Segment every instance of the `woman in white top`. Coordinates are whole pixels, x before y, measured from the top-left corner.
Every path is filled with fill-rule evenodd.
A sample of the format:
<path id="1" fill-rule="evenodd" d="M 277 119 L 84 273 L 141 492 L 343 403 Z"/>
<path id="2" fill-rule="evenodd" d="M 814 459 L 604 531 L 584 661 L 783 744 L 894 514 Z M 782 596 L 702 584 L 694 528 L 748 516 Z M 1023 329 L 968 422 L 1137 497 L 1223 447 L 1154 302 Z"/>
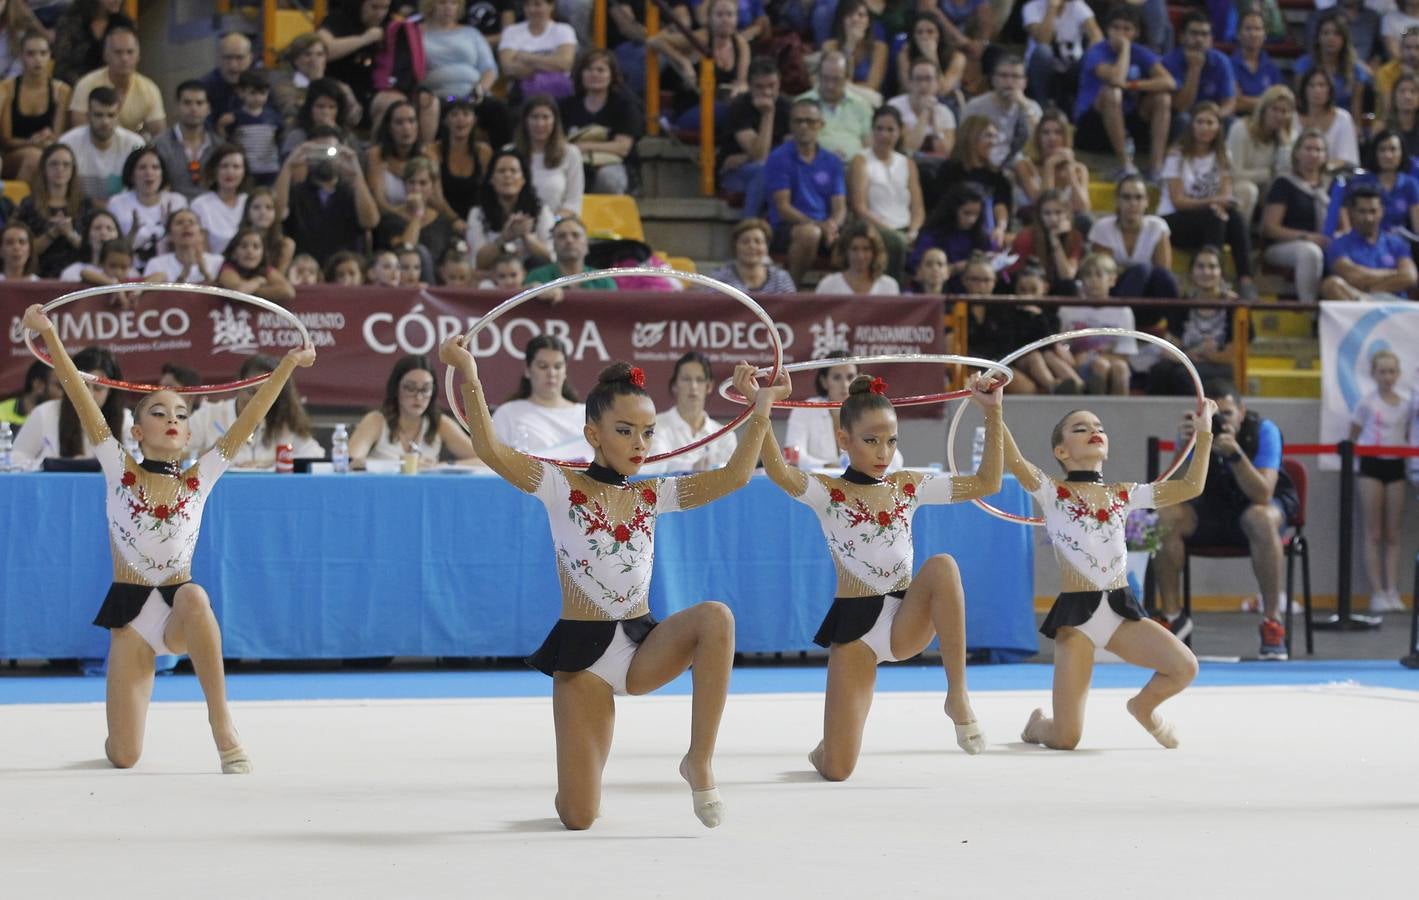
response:
<path id="1" fill-rule="evenodd" d="M 834 247 L 833 265 L 838 270 L 824 277 L 814 291 L 819 294 L 852 295 L 896 295 L 900 293 L 898 282 L 884 272 L 887 256 L 885 246 L 877 229 L 865 222 L 854 222 L 844 229 Z"/>
<path id="2" fill-rule="evenodd" d="M 585 407 L 566 378 L 567 355 L 564 343 L 554 335 L 542 334 L 529 341 L 524 353 L 526 369 L 514 397 L 498 407 L 492 419 L 495 432 L 500 441 L 520 451 L 567 460 L 591 460 L 593 453 L 584 436 Z"/>
<path id="3" fill-rule="evenodd" d="M 76 409 L 67 397 L 41 403 L 32 410 L 14 438 L 11 463 L 20 470 L 39 469 L 46 458 L 77 459 L 94 459 L 94 447 L 85 433 Z M 104 386 L 90 383 L 89 388 L 111 432 L 117 435 L 127 435 L 132 427 L 132 418 L 119 392 Z M 88 347 L 73 355 L 73 362 L 79 371 L 112 380 L 123 378 L 116 360 L 108 349 L 97 347 Z"/>
<path id="4" fill-rule="evenodd" d="M 1290 88 L 1284 85 L 1272 85 L 1259 97 L 1256 108 L 1249 117 L 1235 119 L 1227 136 L 1228 155 L 1233 168 L 1234 188 L 1240 211 L 1249 223 L 1259 197 L 1264 196 L 1273 179 L 1290 171 L 1292 146 L 1298 133 L 1295 98 Z"/>
<path id="5" fill-rule="evenodd" d="M 1358 489 L 1364 514 L 1364 538 L 1366 574 L 1371 588 L 1369 607 L 1372 612 L 1403 611 L 1398 570 L 1406 490 L 1406 464 L 1403 458 L 1363 457 L 1359 461 Z M 1402 372 L 1401 359 L 1391 350 L 1380 350 L 1371 356 L 1371 374 L 1375 387 L 1354 409 L 1348 438 L 1354 443 L 1373 446 L 1407 446 L 1410 405 L 1409 392 L 1397 388 Z"/>
<path id="6" fill-rule="evenodd" d="M 452 417 L 443 413 L 438 402 L 438 384 L 427 356 L 410 354 L 395 362 L 387 381 L 385 398 L 381 407 L 366 414 L 354 430 L 349 443 L 350 462 L 353 468 L 363 469 L 367 460 L 400 460 L 408 452 L 418 453 L 421 467 L 431 467 L 439 462 L 442 449 L 447 446 L 452 456 L 460 461 L 473 461 L 476 457 L 471 440 Z"/>
<path id="7" fill-rule="evenodd" d="M 1118 181 L 1115 190 L 1116 214 L 1100 217 L 1091 228 L 1087 238 L 1093 251 L 1108 253 L 1125 272 L 1120 282 L 1129 282 L 1128 276 L 1133 273 L 1137 286 L 1136 291 L 1125 295 L 1148 297 L 1178 297 L 1178 286 L 1171 273 L 1172 253 L 1169 226 L 1161 217 L 1147 214 L 1149 200 L 1146 182 L 1138 175 L 1128 175 Z"/>
<path id="8" fill-rule="evenodd" d="M 97 210 L 89 218 L 85 229 L 84 242 L 80 245 L 81 260 L 69 265 L 59 274 L 59 280 L 69 282 L 83 282 L 91 284 L 114 284 L 114 279 L 105 274 L 102 267 L 101 252 L 104 245 L 121 237 L 121 231 L 117 219 L 107 210 Z M 135 269 L 130 276 L 135 279 L 140 277 Z"/>
<path id="9" fill-rule="evenodd" d="M 577 35 L 570 25 L 553 20 L 553 0 L 527 0 L 523 5 L 525 20 L 503 28 L 497 47 L 499 67 L 504 77 L 517 80 L 522 96 L 545 94 L 558 97 L 571 95 L 573 86 L 570 75 L 577 51 Z"/>
<path id="10" fill-rule="evenodd" d="M 406 218 L 405 204 L 408 194 L 404 179 L 406 165 L 416 157 L 427 158 L 434 164 L 434 191 L 427 201 L 430 206 L 452 219 L 458 220 L 443 196 L 438 173 L 437 153 L 421 140 L 418 112 L 414 104 L 406 100 L 398 100 L 391 105 L 375 132 L 373 141 L 367 154 L 366 181 L 382 215 Z"/>
<path id="11" fill-rule="evenodd" d="M 294 458 L 324 459 L 325 451 L 313 435 L 310 419 L 293 380 L 287 380 L 276 399 L 247 440 L 230 458 L 232 468 L 272 469 L 276 461 L 276 448 L 281 444 L 291 444 Z M 189 420 L 191 432 L 190 448 L 198 457 L 215 446 L 232 427 L 257 391 L 257 387 L 240 390 L 234 397 L 220 400 L 209 399 L 194 411 Z M 279 361 L 264 355 L 253 355 L 244 360 L 237 377 L 245 379 L 259 374 L 276 371 Z"/>
<path id="12" fill-rule="evenodd" d="M 197 215 L 207 239 L 207 247 L 210 252 L 222 254 L 240 226 L 244 213 L 249 185 L 248 168 L 244 150 L 237 145 L 227 144 L 214 151 L 205 168 L 204 177 L 209 190 L 192 201 L 191 207 Z"/>
<path id="13" fill-rule="evenodd" d="M 1358 166 L 1360 159 L 1357 132 L 1350 112 L 1335 105 L 1335 86 L 1330 76 L 1321 68 L 1311 69 L 1302 79 L 1297 104 L 1301 128 L 1317 128 L 1326 138 L 1329 158 L 1335 168 Z"/>
<path id="14" fill-rule="evenodd" d="M 669 385 L 675 406 L 657 414 L 655 433 L 650 453 L 656 455 L 686 446 L 719 430 L 723 425 L 706 415 L 705 402 L 716 385 L 709 358 L 696 350 L 682 355 L 676 362 Z M 669 460 L 650 464 L 642 468 L 642 473 L 705 471 L 725 466 L 738 444 L 737 436 L 731 432 L 710 443 Z"/>
<path id="15" fill-rule="evenodd" d="M 902 153 L 903 120 L 897 109 L 886 105 L 874 113 L 871 146 L 852 158 L 848 174 L 848 190 L 850 211 L 855 218 L 874 227 L 886 249 L 885 272 L 899 282 L 904 276 L 903 267 L 907 250 L 915 241 L 925 217 L 925 212 L 918 170 L 915 162 Z"/>
<path id="16" fill-rule="evenodd" d="M 206 251 L 206 241 L 197 213 L 185 207 L 173 212 L 168 221 L 166 230 L 171 252 L 159 254 L 148 261 L 143 271 L 144 279 L 153 278 L 169 283 L 200 284 L 215 283 L 224 261 L 223 255 Z"/>
<path id="17" fill-rule="evenodd" d="M 526 101 L 516 135 L 515 144 L 519 153 L 530 162 L 532 183 L 543 206 L 553 211 L 555 216 L 580 215 L 585 187 L 583 160 L 580 150 L 567 140 L 561 124 L 559 106 L 548 96 L 537 96 Z"/>
<path id="18" fill-rule="evenodd" d="M 0 231 L 0 280 L 9 281 L 24 281 L 37 280 L 35 273 L 36 256 L 33 250 L 33 237 L 27 226 L 15 219 L 6 223 Z"/>
<path id="19" fill-rule="evenodd" d="M 170 190 L 169 176 L 155 147 L 149 146 L 134 151 L 124 164 L 123 184 L 129 189 L 109 199 L 108 210 L 114 215 L 139 264 L 145 263 L 158 253 L 166 234 L 166 224 L 175 210 L 188 208 L 187 198 Z"/>
<path id="20" fill-rule="evenodd" d="M 837 407 L 821 408 L 794 408 L 789 413 L 783 447 L 784 458 L 789 464 L 805 470 L 846 466 L 845 455 L 838 443 L 839 412 Z M 819 369 L 815 377 L 816 400 L 826 400 L 840 404 L 847 398 L 850 385 L 858 373 L 856 365 L 845 364 Z M 904 465 L 901 453 L 897 449 L 885 473 L 896 472 Z M 825 358 L 844 358 L 850 356 L 844 349 L 827 353 Z"/>
<path id="21" fill-rule="evenodd" d="M 527 176 L 525 159 L 513 150 L 499 150 L 489 163 L 488 174 L 477 201 L 470 209 L 465 235 L 473 268 L 486 271 L 491 269 L 496 258 L 504 252 L 512 253 L 525 261 L 530 257 L 551 260 L 551 233 L 556 221 L 552 211 L 540 202 Z"/>
<path id="22" fill-rule="evenodd" d="M 902 148 L 908 152 L 943 159 L 949 157 L 954 146 L 957 122 L 949 106 L 939 100 L 936 89 L 940 81 L 940 67 L 934 59 L 920 58 L 911 64 L 911 74 L 907 93 L 891 98 L 886 105 L 900 113 L 903 133 Z"/>

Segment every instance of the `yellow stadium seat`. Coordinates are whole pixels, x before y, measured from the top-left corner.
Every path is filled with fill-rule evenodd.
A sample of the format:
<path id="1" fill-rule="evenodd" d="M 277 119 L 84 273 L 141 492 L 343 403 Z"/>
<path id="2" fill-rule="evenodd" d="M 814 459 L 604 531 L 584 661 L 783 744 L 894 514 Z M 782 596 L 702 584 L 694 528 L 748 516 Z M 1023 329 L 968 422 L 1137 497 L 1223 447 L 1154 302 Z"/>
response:
<path id="1" fill-rule="evenodd" d="M 1116 187 L 1114 183 L 1090 180 L 1089 187 L 1090 207 L 1095 217 L 1114 213 L 1116 209 Z M 1160 189 L 1155 185 L 1149 184 L 1147 188 L 1149 200 L 1149 211 L 1156 211 L 1160 195 Z"/>
<path id="2" fill-rule="evenodd" d="M 590 236 L 626 238 L 645 241 L 644 232 L 637 204 L 633 197 L 625 195 L 585 194 L 583 198 L 582 219 Z"/>
<path id="3" fill-rule="evenodd" d="M 315 31 L 315 25 L 310 14 L 302 10 L 294 9 L 276 9 L 270 37 L 270 45 L 278 56 L 285 50 L 297 36 Z"/>
<path id="4" fill-rule="evenodd" d="M 3 185 L 3 195 L 17 205 L 31 193 L 29 185 L 21 181 L 14 180 L 10 181 L 5 181 Z"/>

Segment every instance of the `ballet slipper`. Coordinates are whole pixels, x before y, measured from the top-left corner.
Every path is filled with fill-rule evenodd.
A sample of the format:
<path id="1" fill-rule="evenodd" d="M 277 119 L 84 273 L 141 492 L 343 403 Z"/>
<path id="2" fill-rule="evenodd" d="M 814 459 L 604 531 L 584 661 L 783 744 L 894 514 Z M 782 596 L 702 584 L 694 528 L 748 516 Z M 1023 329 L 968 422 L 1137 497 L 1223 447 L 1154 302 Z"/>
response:
<path id="1" fill-rule="evenodd" d="M 959 747 L 969 755 L 976 755 L 982 752 L 986 747 L 986 740 L 978 721 L 974 721 L 954 725 L 956 740 Z"/>
<path id="2" fill-rule="evenodd" d="M 1022 741 L 1032 744 L 1043 744 L 1043 739 L 1031 735 L 1033 731 L 1045 717 L 1042 709 L 1036 708 L 1032 712 L 1028 721 L 1021 733 L 1021 737 Z"/>
<path id="3" fill-rule="evenodd" d="M 725 807 L 717 787 L 712 787 L 702 790 L 694 789 L 687 770 L 688 757 L 682 759 L 679 771 L 686 782 L 691 784 L 692 802 L 694 813 L 704 826 L 711 828 L 719 827 L 723 820 Z"/>
<path id="4" fill-rule="evenodd" d="M 221 770 L 223 774 L 250 774 L 253 770 L 252 760 L 243 746 L 239 745 L 224 751 L 220 751 Z"/>
<path id="5" fill-rule="evenodd" d="M 1157 724 L 1151 729 L 1147 729 L 1149 734 L 1163 747 L 1169 749 L 1177 749 L 1179 744 L 1173 724 L 1155 714 L 1154 720 Z"/>

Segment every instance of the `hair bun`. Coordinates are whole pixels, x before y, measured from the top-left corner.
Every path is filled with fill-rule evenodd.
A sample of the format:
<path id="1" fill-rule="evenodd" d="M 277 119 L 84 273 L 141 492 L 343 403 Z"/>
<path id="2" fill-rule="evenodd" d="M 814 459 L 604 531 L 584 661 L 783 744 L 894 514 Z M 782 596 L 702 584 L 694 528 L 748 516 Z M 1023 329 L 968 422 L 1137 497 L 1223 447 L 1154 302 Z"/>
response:
<path id="1" fill-rule="evenodd" d="M 613 385 L 621 383 L 629 384 L 639 389 L 643 389 L 645 384 L 645 374 L 643 370 L 624 362 L 618 362 L 604 368 L 598 376 L 598 385 Z"/>
<path id="2" fill-rule="evenodd" d="M 866 374 L 858 374 L 850 384 L 847 392 L 851 395 L 871 393 L 874 377 Z"/>

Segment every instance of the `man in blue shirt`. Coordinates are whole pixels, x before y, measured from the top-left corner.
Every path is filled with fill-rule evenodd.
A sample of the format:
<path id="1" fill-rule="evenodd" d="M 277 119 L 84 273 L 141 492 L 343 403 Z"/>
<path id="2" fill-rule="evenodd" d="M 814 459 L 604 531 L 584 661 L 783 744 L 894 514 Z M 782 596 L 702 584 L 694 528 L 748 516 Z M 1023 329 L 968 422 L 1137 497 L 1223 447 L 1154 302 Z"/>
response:
<path id="1" fill-rule="evenodd" d="M 1110 9 L 1105 24 L 1105 39 L 1090 48 L 1082 59 L 1080 83 L 1074 113 L 1078 134 L 1106 132 L 1110 147 L 1120 162 L 1120 175 L 1138 173 L 1126 141 L 1130 131 L 1146 131 L 1149 140 L 1150 168 L 1155 173 L 1161 171 L 1172 117 L 1172 93 L 1177 87 L 1175 80 L 1152 51 L 1134 42 L 1139 30 L 1137 10 L 1122 2 Z"/>
<path id="2" fill-rule="evenodd" d="M 788 270 L 795 283 L 801 283 L 821 249 L 829 248 L 836 241 L 846 213 L 844 168 L 841 159 L 819 147 L 817 136 L 823 125 L 822 108 L 817 100 L 801 98 L 793 103 L 790 114 L 790 138 L 768 155 L 764 170 L 764 187 L 770 198 L 769 220 L 773 230 L 772 249 L 776 252 L 788 251 Z"/>
<path id="3" fill-rule="evenodd" d="M 1321 282 L 1321 299 L 1336 300 L 1405 299 L 1400 297 L 1419 284 L 1419 273 L 1412 258 L 1409 242 L 1395 233 L 1382 233 L 1383 197 L 1378 187 L 1371 183 L 1361 183 L 1351 188 L 1345 200 L 1352 230 L 1332 242 L 1327 253 L 1327 264 L 1333 274 Z"/>
<path id="4" fill-rule="evenodd" d="M 1283 551 L 1280 536 L 1299 509 L 1297 491 L 1281 467 L 1283 440 L 1275 423 L 1247 410 L 1242 395 L 1229 381 L 1213 380 L 1205 386 L 1205 394 L 1217 402 L 1217 413 L 1212 422 L 1195 423 L 1191 413 L 1185 416 L 1177 439 L 1180 450 L 1192 438 L 1195 427 L 1210 427 L 1214 435 L 1208 475 L 1201 495 L 1190 502 L 1158 509 L 1162 545 L 1154 559 L 1162 622 L 1182 640 L 1193 631 L 1193 623 L 1181 611 L 1179 580 L 1187 545 L 1248 547 L 1266 616 L 1259 627 L 1261 659 L 1286 659 L 1285 630 L 1281 620 Z"/>
<path id="5" fill-rule="evenodd" d="M 1231 65 L 1225 56 L 1213 48 L 1212 24 L 1209 15 L 1201 10 L 1195 9 L 1185 15 L 1182 21 L 1182 42 L 1164 57 L 1161 62 L 1179 85 L 1173 95 L 1173 109 L 1183 117 L 1187 117 L 1198 102 L 1209 101 L 1217 103 L 1224 122 L 1234 114 L 1236 103 L 1236 90 Z"/>

